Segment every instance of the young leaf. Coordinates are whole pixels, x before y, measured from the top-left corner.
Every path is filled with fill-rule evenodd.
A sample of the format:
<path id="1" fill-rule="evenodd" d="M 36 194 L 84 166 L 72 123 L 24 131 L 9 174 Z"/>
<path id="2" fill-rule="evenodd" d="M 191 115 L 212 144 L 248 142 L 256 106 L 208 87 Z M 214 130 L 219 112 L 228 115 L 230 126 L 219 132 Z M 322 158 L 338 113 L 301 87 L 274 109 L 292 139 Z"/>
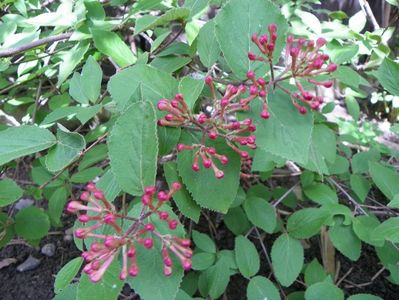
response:
<path id="1" fill-rule="evenodd" d="M 248 70 L 260 70 L 265 71 L 264 64 L 257 62 L 250 62 L 247 56 L 249 51 L 258 51 L 255 44 L 251 40 L 251 35 L 255 33 L 258 34 L 268 33 L 267 28 L 269 24 L 274 23 L 277 25 L 278 38 L 276 42 L 276 46 L 275 53 L 281 53 L 287 29 L 287 24 L 285 19 L 281 13 L 279 8 L 270 1 L 266 0 L 231 0 L 222 8 L 215 19 L 215 30 L 216 36 L 227 63 L 232 70 L 239 78 L 244 79 Z"/>
<path id="2" fill-rule="evenodd" d="M 182 188 L 173 195 L 173 199 L 178 207 L 182 214 L 191 219 L 195 222 L 198 223 L 200 215 L 201 209 L 194 201 L 184 185 L 182 185 Z M 173 182 L 180 182 L 181 184 L 181 179 L 178 174 L 177 169 L 177 164 L 174 162 L 169 162 L 164 165 L 164 170 L 165 176 L 169 186 L 171 186 Z"/>
<path id="3" fill-rule="evenodd" d="M 251 228 L 251 224 L 248 220 L 247 216 L 241 207 L 237 206 L 239 207 L 230 208 L 226 215 L 225 214 L 223 220 L 227 228 L 236 235 L 245 234 Z"/>
<path id="4" fill-rule="evenodd" d="M 395 171 L 378 163 L 374 162 L 369 162 L 369 168 L 370 174 L 375 184 L 388 199 L 392 199 L 395 195 L 399 193 L 399 174 Z"/>
<path id="5" fill-rule="evenodd" d="M 353 223 L 353 230 L 358 237 L 358 238 L 367 243 L 374 246 L 379 247 L 383 246 L 384 242 L 384 241 L 376 239 L 373 239 L 373 232 L 380 224 L 379 220 L 374 216 L 370 215 L 371 216 L 359 216 L 355 218 L 354 217 L 352 221 Z"/>
<path id="6" fill-rule="evenodd" d="M 95 59 L 90 55 L 82 69 L 80 82 L 81 82 L 82 89 L 85 95 L 90 101 L 94 103 L 99 98 L 101 90 L 101 85 L 102 77 L 103 73 L 101 68 Z"/>
<path id="7" fill-rule="evenodd" d="M 327 282 L 323 282 L 315 283 L 308 288 L 305 293 L 305 299 L 308 300 L 318 300 L 322 299 L 337 300 L 342 300 L 344 299 L 344 295 L 343 291 L 331 283 Z"/>
<path id="8" fill-rule="evenodd" d="M 380 152 L 374 148 L 371 148 L 369 151 L 365 152 L 360 152 L 356 154 L 352 157 L 351 165 L 353 173 L 366 173 L 369 171 L 369 167 L 368 163 L 372 161 L 373 162 L 379 161 L 381 157 Z"/>
<path id="9" fill-rule="evenodd" d="M 326 211 L 316 208 L 305 208 L 295 212 L 289 217 L 287 223 L 287 230 L 290 236 L 300 239 L 305 239 L 317 234 L 323 224 L 327 219 L 329 215 Z"/>
<path id="10" fill-rule="evenodd" d="M 122 68 L 135 63 L 136 59 L 132 52 L 129 48 L 116 33 L 102 30 L 98 29 L 91 29 L 91 31 L 96 48 L 101 52 L 110 57 Z"/>
<path id="11" fill-rule="evenodd" d="M 230 273 L 228 272 L 229 266 L 225 257 L 221 257 L 215 265 L 205 271 L 200 275 L 198 285 L 201 295 L 205 296 L 209 295 L 214 299 L 219 298 L 223 293 L 225 291 L 230 279 Z"/>
<path id="12" fill-rule="evenodd" d="M 215 261 L 215 254 L 211 253 L 202 252 L 194 255 L 193 254 L 192 261 L 192 269 L 195 270 L 199 271 L 208 269 L 211 265 L 212 266 Z"/>
<path id="13" fill-rule="evenodd" d="M 392 94 L 392 95 L 399 96 L 399 64 L 391 60 L 390 58 L 386 57 L 383 62 L 380 66 L 378 70 L 375 74 L 381 84 L 388 92 Z"/>
<path id="14" fill-rule="evenodd" d="M 37 240 L 41 238 L 46 235 L 50 227 L 50 222 L 48 216 L 40 209 L 36 207 L 30 206 L 32 207 L 25 208 L 21 210 L 16 214 L 15 221 L 15 229 L 17 234 L 28 240 Z"/>
<path id="15" fill-rule="evenodd" d="M 96 184 L 99 189 L 104 193 L 106 199 L 110 201 L 112 201 L 118 196 L 121 191 L 120 185 L 117 181 L 115 176 L 111 169 L 108 169 L 105 173 Z"/>
<path id="16" fill-rule="evenodd" d="M 320 264 L 316 258 L 312 260 L 312 262 L 307 265 L 304 274 L 305 282 L 308 286 L 318 282 L 320 282 L 324 281 L 327 276 L 328 276 L 322 265 Z"/>
<path id="17" fill-rule="evenodd" d="M 60 219 L 63 211 L 64 211 L 65 205 L 67 201 L 68 193 L 67 189 L 63 186 L 56 189 L 49 199 L 48 204 L 48 213 L 51 221 L 53 225 L 59 226 L 62 224 L 61 223 Z"/>
<path id="18" fill-rule="evenodd" d="M 50 147 L 56 143 L 56 139 L 48 130 L 34 126 L 23 125 L 18 127 L 11 127 L 5 130 L 0 131 L 0 166 L 8 162 L 17 158 L 41 151 L 46 149 Z M 18 137 L 17 139 L 14 137 Z"/>
<path id="19" fill-rule="evenodd" d="M 260 276 L 256 276 L 251 279 L 247 287 L 247 299 L 250 300 L 281 300 L 281 298 L 278 290 L 274 284 L 268 279 L 266 277 Z"/>
<path id="20" fill-rule="evenodd" d="M 215 40 L 215 21 L 208 21 L 200 30 L 198 36 L 197 48 L 200 59 L 203 65 L 209 68 L 216 62 L 219 56 L 220 52 L 220 48 L 216 38 Z"/>
<path id="21" fill-rule="evenodd" d="M 57 84 L 58 88 L 69 76 L 73 71 L 75 68 L 83 58 L 89 47 L 90 43 L 87 41 L 84 41 L 77 43 L 74 47 L 61 56 L 62 61 L 59 66 L 59 71 Z"/>
<path id="22" fill-rule="evenodd" d="M 45 162 L 47 169 L 51 172 L 56 172 L 61 170 L 68 165 L 78 158 L 81 152 L 85 147 L 86 144 L 83 136 L 78 133 L 68 131 L 60 127 L 57 131 L 57 145 L 50 149 L 46 158 Z"/>
<path id="23" fill-rule="evenodd" d="M 304 115 L 299 114 L 296 108 L 292 105 L 290 97 L 280 91 L 269 94 L 269 105 L 270 119 L 266 121 L 262 119 L 259 122 L 256 132 L 258 148 L 289 160 L 292 160 L 299 163 L 306 164 L 309 157 L 309 150 L 311 139 L 313 124 L 313 117 L 311 112 Z"/>
<path id="24" fill-rule="evenodd" d="M 260 265 L 260 259 L 257 251 L 255 247 L 252 242 L 243 236 L 239 236 L 235 238 L 235 256 L 237 265 L 240 272 L 244 277 L 249 278 L 255 275 L 259 271 Z"/>
<path id="25" fill-rule="evenodd" d="M 329 234 L 330 238 L 335 248 L 339 250 L 343 254 L 351 260 L 356 261 L 358 260 L 361 254 L 361 242 L 358 238 L 353 231 L 352 227 L 347 225 L 342 224 L 342 222 L 337 221 L 335 225 L 329 229 Z"/>
<path id="26" fill-rule="evenodd" d="M 353 173 L 350 177 L 350 185 L 352 189 L 361 202 L 364 202 L 371 188 L 371 186 L 368 180 L 364 177 L 360 175 L 354 174 Z"/>
<path id="27" fill-rule="evenodd" d="M 204 87 L 205 82 L 201 78 L 201 80 L 194 79 L 186 76 L 187 77 L 183 77 L 179 83 L 179 92 L 183 94 L 184 95 L 184 99 L 187 104 L 191 110 L 193 110 L 198 99 Z"/>
<path id="28" fill-rule="evenodd" d="M 382 223 L 377 227 L 375 229 L 372 233 L 371 237 L 375 240 L 384 240 L 384 239 L 394 243 L 398 243 L 399 241 L 399 217 L 392 217 Z"/>
<path id="29" fill-rule="evenodd" d="M 321 205 L 331 203 L 338 203 L 338 198 L 336 192 L 329 187 L 328 185 L 320 183 L 314 183 L 310 185 L 305 187 L 303 191 L 306 196 L 313 201 Z"/>
<path id="30" fill-rule="evenodd" d="M 156 131 L 156 120 L 154 108 L 150 102 L 137 102 L 132 105 L 119 117 L 111 131 L 108 141 L 108 145 L 111 168 L 121 188 L 125 191 L 133 195 L 142 195 L 145 186 L 154 185 L 155 179 L 157 162 L 158 146 Z"/>
<path id="31" fill-rule="evenodd" d="M 23 194 L 23 191 L 13 180 L 5 178 L 7 179 L 2 179 L 0 182 L 0 207 L 6 206 L 13 203 L 14 202 L 21 198 Z"/>
<path id="32" fill-rule="evenodd" d="M 211 253 L 216 253 L 216 248 L 215 244 L 211 238 L 207 235 L 194 230 L 192 234 L 192 238 L 196 246 L 200 249 L 206 252 Z"/>
<path id="33" fill-rule="evenodd" d="M 250 221 L 256 226 L 262 229 L 268 233 L 272 233 L 276 227 L 277 221 L 277 216 L 274 207 L 268 202 L 264 199 L 254 196 L 250 196 L 252 197 L 248 197 L 244 203 L 244 208 L 247 215 Z"/>
<path id="34" fill-rule="evenodd" d="M 303 248 L 301 244 L 298 240 L 292 238 L 287 234 L 282 234 L 274 243 L 272 247 L 271 256 L 275 276 L 283 286 L 289 286 L 293 283 L 300 273 L 304 262 L 304 252 Z"/>
<path id="35" fill-rule="evenodd" d="M 54 284 L 54 290 L 57 294 L 62 290 L 66 288 L 77 274 L 83 262 L 83 258 L 79 257 L 76 257 L 63 266 L 62 268 L 57 274 Z"/>

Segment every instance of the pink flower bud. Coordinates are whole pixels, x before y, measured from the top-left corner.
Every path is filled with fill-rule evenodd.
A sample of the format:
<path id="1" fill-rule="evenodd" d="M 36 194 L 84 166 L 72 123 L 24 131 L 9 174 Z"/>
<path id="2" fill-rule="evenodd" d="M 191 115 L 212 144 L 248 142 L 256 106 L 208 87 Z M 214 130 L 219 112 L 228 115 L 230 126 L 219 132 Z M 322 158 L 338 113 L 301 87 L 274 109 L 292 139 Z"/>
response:
<path id="1" fill-rule="evenodd" d="M 200 124 L 204 124 L 206 122 L 207 118 L 205 114 L 201 113 L 198 117 L 198 121 Z"/>
<path id="2" fill-rule="evenodd" d="M 325 81 L 324 83 L 323 81 L 323 86 L 326 88 L 331 88 L 333 85 L 333 81 Z"/>
<path id="3" fill-rule="evenodd" d="M 222 179 L 224 176 L 224 172 L 220 170 L 217 170 L 215 174 L 215 177 L 218 179 Z"/>
<path id="4" fill-rule="evenodd" d="M 164 211 L 160 211 L 158 214 L 160 219 L 163 220 L 164 220 L 168 219 L 169 215 L 168 213 Z"/>
<path id="5" fill-rule="evenodd" d="M 252 61 L 255 61 L 257 59 L 257 55 L 256 54 L 252 52 L 248 52 L 248 59 Z"/>
<path id="6" fill-rule="evenodd" d="M 170 220 L 168 223 L 170 229 L 173 230 L 177 228 L 178 222 L 175 220 Z"/>
<path id="7" fill-rule="evenodd" d="M 94 252 L 97 252 L 105 248 L 104 247 L 102 244 L 95 242 L 96 243 L 92 243 L 90 247 L 90 250 Z"/>
<path id="8" fill-rule="evenodd" d="M 160 191 L 157 195 L 158 199 L 163 202 L 164 201 L 168 201 L 169 199 L 169 197 L 167 193 L 163 191 Z"/>
<path id="9" fill-rule="evenodd" d="M 277 32 L 273 32 L 271 35 L 271 41 L 274 43 L 277 39 Z"/>
<path id="10" fill-rule="evenodd" d="M 196 172 L 198 172 L 200 169 L 199 165 L 197 164 L 199 163 L 193 163 L 192 166 L 192 170 Z"/>
<path id="11" fill-rule="evenodd" d="M 181 245 L 184 247 L 190 247 L 191 243 L 192 242 L 188 239 L 185 239 L 181 240 Z"/>
<path id="12" fill-rule="evenodd" d="M 148 249 L 151 249 L 153 246 L 153 239 L 151 238 L 145 238 L 143 242 L 144 247 Z"/>
<path id="13" fill-rule="evenodd" d="M 241 85 L 238 87 L 238 91 L 241 93 L 247 92 L 246 91 L 246 86 L 245 85 Z"/>
<path id="14" fill-rule="evenodd" d="M 249 126 L 248 124 L 248 130 L 251 132 L 255 132 L 256 130 L 256 126 L 254 124 L 250 124 Z"/>
<path id="15" fill-rule="evenodd" d="M 164 115 L 166 116 L 164 117 L 166 121 L 173 121 L 174 117 L 172 114 L 166 114 L 168 115 Z"/>
<path id="16" fill-rule="evenodd" d="M 185 145 L 183 144 L 178 144 L 177 147 L 177 151 L 180 152 L 184 151 L 185 149 Z"/>
<path id="17" fill-rule="evenodd" d="M 131 258 L 135 256 L 136 252 L 136 249 L 134 247 L 130 247 L 127 252 L 127 256 Z"/>
<path id="18" fill-rule="evenodd" d="M 210 168 L 212 165 L 212 161 L 208 159 L 204 159 L 203 162 L 203 166 L 206 168 Z"/>
<path id="19" fill-rule="evenodd" d="M 154 194 L 156 191 L 156 187 L 154 186 L 148 186 L 144 188 L 144 193 L 150 195 Z"/>
<path id="20" fill-rule="evenodd" d="M 76 211 L 81 210 L 85 208 L 80 202 L 76 201 L 71 201 L 67 204 L 67 208 L 66 208 L 68 212 L 73 213 L 78 212 Z"/>
<path id="21" fill-rule="evenodd" d="M 127 278 L 127 274 L 126 271 L 124 271 L 122 270 L 119 275 L 119 279 L 123 281 Z"/>
<path id="22" fill-rule="evenodd" d="M 299 106 L 299 110 L 300 114 L 306 114 L 307 110 L 305 107 L 301 106 L 300 108 Z"/>
<path id="23" fill-rule="evenodd" d="M 170 266 L 164 265 L 164 274 L 166 277 L 171 276 L 172 272 L 172 268 Z"/>
<path id="24" fill-rule="evenodd" d="M 167 110 L 169 108 L 169 104 L 168 100 L 164 99 L 161 99 L 157 104 L 157 106 L 158 110 L 163 111 Z"/>
<path id="25" fill-rule="evenodd" d="M 215 155 L 217 153 L 215 148 L 211 147 L 208 147 L 206 151 L 211 155 Z"/>
<path id="26" fill-rule="evenodd" d="M 251 85 L 249 89 L 249 93 L 252 95 L 256 95 L 258 92 L 258 90 L 256 86 L 255 85 Z"/>
<path id="27" fill-rule="evenodd" d="M 167 257 L 164 257 L 163 261 L 166 266 L 171 267 L 172 265 L 172 260 L 169 256 L 165 256 Z"/>
<path id="28" fill-rule="evenodd" d="M 179 106 L 179 101 L 175 100 L 173 100 L 170 102 L 172 107 L 174 108 L 178 108 Z"/>
<path id="29" fill-rule="evenodd" d="M 287 43 L 292 43 L 294 41 L 294 37 L 292 35 L 288 35 L 287 39 Z"/>
<path id="30" fill-rule="evenodd" d="M 83 228 L 79 228 L 75 230 L 75 236 L 80 239 L 81 239 L 85 238 L 86 234 L 87 234 L 85 230 Z"/>
<path id="31" fill-rule="evenodd" d="M 266 91 L 265 90 L 261 90 L 260 92 L 259 90 L 259 96 L 263 98 L 264 97 L 266 97 Z"/>
<path id="32" fill-rule="evenodd" d="M 270 114 L 267 110 L 263 110 L 260 115 L 261 117 L 261 118 L 265 119 L 269 119 L 270 115 Z"/>
<path id="33" fill-rule="evenodd" d="M 229 99 L 225 98 L 222 98 L 220 102 L 221 107 L 226 107 L 229 103 Z"/>
<path id="34" fill-rule="evenodd" d="M 241 151 L 240 154 L 241 158 L 244 158 L 245 159 L 249 157 L 249 153 L 245 151 Z"/>
<path id="35" fill-rule="evenodd" d="M 177 182 L 173 182 L 172 185 L 172 189 L 176 191 L 180 190 L 182 187 L 181 183 Z"/>
<path id="36" fill-rule="evenodd" d="M 182 101 L 184 100 L 183 94 L 179 93 L 175 95 L 175 99 L 181 102 Z"/>
<path id="37" fill-rule="evenodd" d="M 90 217 L 89 216 L 84 214 L 85 215 L 80 215 L 78 218 L 80 222 L 84 223 L 88 223 L 86 222 L 90 221 Z"/>
<path id="38" fill-rule="evenodd" d="M 259 39 L 259 43 L 263 45 L 267 44 L 268 40 L 268 39 L 267 35 L 261 35 Z"/>
<path id="39" fill-rule="evenodd" d="M 262 86 L 263 86 L 267 83 L 266 82 L 261 76 L 259 79 L 258 77 L 257 83 Z"/>
<path id="40" fill-rule="evenodd" d="M 144 225 L 144 229 L 147 231 L 150 231 L 151 232 L 155 230 L 155 228 L 154 224 L 150 223 Z"/>
<path id="41" fill-rule="evenodd" d="M 220 157 L 220 162 L 224 165 L 228 164 L 229 160 L 227 156 L 223 155 Z"/>
<path id="42" fill-rule="evenodd" d="M 238 88 L 235 86 L 231 86 L 230 91 L 230 93 L 234 95 L 238 92 Z"/>
<path id="43" fill-rule="evenodd" d="M 211 85 L 213 82 L 213 78 L 210 76 L 206 76 L 205 78 L 205 82 L 207 85 Z"/>
<path id="44" fill-rule="evenodd" d="M 89 182 L 86 186 L 86 188 L 88 191 L 93 192 L 97 190 L 96 186 L 93 182 Z"/>
<path id="45" fill-rule="evenodd" d="M 307 43 L 307 47 L 311 49 L 315 48 L 314 47 L 314 41 L 313 40 L 309 40 Z"/>
<path id="46" fill-rule="evenodd" d="M 277 25 L 275 23 L 271 23 L 268 27 L 269 32 L 270 32 L 272 33 L 277 31 Z"/>
<path id="47" fill-rule="evenodd" d="M 314 96 L 310 93 L 306 91 L 302 94 L 302 95 L 306 101 L 310 101 L 312 100 Z"/>
<path id="48" fill-rule="evenodd" d="M 330 58 L 328 54 L 322 54 L 321 57 L 322 60 L 325 61 L 329 60 L 329 58 Z"/>
<path id="49" fill-rule="evenodd" d="M 129 272 L 128 272 L 130 276 L 135 277 L 137 276 L 139 272 L 137 267 L 136 265 L 132 265 L 129 270 Z"/>
<path id="50" fill-rule="evenodd" d="M 208 137 L 212 140 L 215 140 L 217 137 L 218 136 L 217 132 L 216 132 L 212 130 L 213 131 L 209 131 L 208 133 Z"/>
<path id="51" fill-rule="evenodd" d="M 255 77 L 255 72 L 251 70 L 246 73 L 248 74 L 246 74 L 248 79 L 254 79 Z"/>
<path id="52" fill-rule="evenodd" d="M 321 37 L 317 39 L 316 44 L 319 48 L 324 46 L 327 42 L 323 37 Z"/>
<path id="53" fill-rule="evenodd" d="M 320 69 L 323 65 L 324 61 L 322 59 L 318 58 L 317 59 L 316 58 L 312 64 L 312 67 L 316 69 Z"/>
<path id="54" fill-rule="evenodd" d="M 274 43 L 270 43 L 267 45 L 267 49 L 271 52 L 273 52 L 275 47 L 275 44 Z"/>
<path id="55" fill-rule="evenodd" d="M 89 197 L 90 197 L 90 193 L 86 191 L 84 191 L 80 196 L 80 200 L 84 201 L 88 201 Z"/>
<path id="56" fill-rule="evenodd" d="M 150 194 L 144 194 L 141 198 L 141 200 L 142 204 L 147 206 L 148 205 L 152 202 L 151 201 L 152 198 Z"/>
<path id="57" fill-rule="evenodd" d="M 189 271 L 191 269 L 192 265 L 191 261 L 189 260 L 184 260 L 182 264 L 184 270 Z"/>
<path id="58" fill-rule="evenodd" d="M 291 47 L 290 54 L 292 57 L 297 57 L 299 54 L 299 49 L 294 47 L 292 49 Z"/>
<path id="59" fill-rule="evenodd" d="M 327 72 L 332 72 L 336 71 L 337 67 L 337 65 L 333 63 L 332 63 L 328 65 L 327 68 Z"/>
<path id="60" fill-rule="evenodd" d="M 101 200 L 105 200 L 105 198 L 103 192 L 99 191 L 95 191 L 93 194 L 96 199 Z"/>
<path id="61" fill-rule="evenodd" d="M 258 39 L 256 34 L 255 33 L 251 35 L 251 38 L 252 42 L 256 42 L 257 40 Z"/>
<path id="62" fill-rule="evenodd" d="M 111 214 L 108 214 L 104 216 L 104 220 L 103 218 L 105 224 L 114 224 L 116 220 L 116 219 L 115 215 Z"/>
<path id="63" fill-rule="evenodd" d="M 256 136 L 252 135 L 253 136 L 249 136 L 247 139 L 248 144 L 255 144 L 256 140 Z"/>

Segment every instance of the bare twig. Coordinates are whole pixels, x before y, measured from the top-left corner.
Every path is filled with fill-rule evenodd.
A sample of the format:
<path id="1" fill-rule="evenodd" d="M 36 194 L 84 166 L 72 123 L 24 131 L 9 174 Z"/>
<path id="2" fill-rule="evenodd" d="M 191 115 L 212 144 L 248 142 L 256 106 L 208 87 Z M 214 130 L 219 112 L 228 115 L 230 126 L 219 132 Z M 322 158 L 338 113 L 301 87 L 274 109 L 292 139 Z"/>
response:
<path id="1" fill-rule="evenodd" d="M 370 19 L 373 25 L 374 29 L 380 29 L 380 27 L 377 21 L 369 4 L 367 1 L 368 0 L 359 0 L 359 3 L 363 11 Z"/>
<path id="2" fill-rule="evenodd" d="M 299 182 L 296 183 L 280 197 L 273 205 L 273 207 L 277 207 L 279 204 L 280 203 L 298 186 Z"/>
<path id="3" fill-rule="evenodd" d="M 17 54 L 37 47 L 43 45 L 51 43 L 62 40 L 65 40 L 70 38 L 72 34 L 72 32 L 67 32 L 69 33 L 65 33 L 40 39 L 27 44 L 21 45 L 21 46 L 3 50 L 0 51 L 0 58 L 3 57 L 8 57 L 13 56 Z"/>

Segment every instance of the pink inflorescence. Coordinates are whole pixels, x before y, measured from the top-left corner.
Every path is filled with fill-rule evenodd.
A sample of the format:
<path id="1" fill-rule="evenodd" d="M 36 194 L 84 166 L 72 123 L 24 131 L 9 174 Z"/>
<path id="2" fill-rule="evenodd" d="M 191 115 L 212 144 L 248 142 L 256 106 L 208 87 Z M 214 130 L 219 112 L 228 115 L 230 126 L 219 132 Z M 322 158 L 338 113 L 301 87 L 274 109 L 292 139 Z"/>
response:
<path id="1" fill-rule="evenodd" d="M 323 98 L 305 90 L 299 79 L 302 79 L 316 86 L 322 86 L 328 88 L 333 87 L 333 81 L 329 80 L 325 81 L 317 81 L 311 78 L 318 75 L 332 73 L 337 69 L 337 65 L 333 63 L 327 63 L 329 60 L 329 56 L 323 53 L 321 49 L 326 43 L 325 38 L 319 38 L 315 41 L 302 38 L 296 39 L 292 36 L 288 36 L 286 41 L 285 54 L 286 67 L 282 73 L 276 78 L 272 76 L 271 80 L 267 82 L 262 78 L 255 79 L 255 72 L 251 71 L 247 73 L 248 80 L 252 81 L 251 87 L 254 93 L 263 99 L 263 109 L 261 113 L 261 118 L 268 119 L 270 115 L 267 104 L 267 99 L 268 89 L 273 86 L 274 87 L 281 81 L 293 78 L 299 91 L 293 93 L 284 88 L 279 86 L 282 90 L 290 95 L 293 104 L 301 114 L 305 114 L 307 110 L 306 106 L 308 106 L 313 110 L 318 110 L 320 106 L 323 102 Z M 277 25 L 271 24 L 268 29 L 270 36 L 264 35 L 258 36 L 254 33 L 251 39 L 260 51 L 262 55 L 257 55 L 253 52 L 248 53 L 249 60 L 254 61 L 261 61 L 269 63 L 271 70 L 273 67 L 272 62 L 275 45 L 277 38 Z"/>
<path id="2" fill-rule="evenodd" d="M 251 87 L 248 96 L 242 95 L 247 92 L 247 88 L 243 85 L 238 86 L 230 85 L 227 86 L 223 96 L 218 98 L 212 77 L 208 76 L 204 79 L 211 91 L 213 99 L 213 110 L 210 116 L 203 113 L 195 115 L 191 112 L 186 103 L 182 94 L 177 94 L 172 100 L 162 99 L 158 102 L 157 109 L 167 113 L 164 118 L 158 121 L 159 126 L 185 127 L 201 132 L 203 137 L 201 144 L 194 144 L 190 145 L 178 144 L 177 151 L 180 152 L 187 150 L 194 151 L 194 156 L 192 166 L 193 171 L 198 172 L 201 168 L 201 164 L 206 169 L 212 169 L 216 178 L 221 179 L 224 177 L 224 172 L 218 168 L 215 161 L 217 161 L 222 165 L 228 164 L 229 158 L 225 155 L 217 152 L 216 148 L 205 146 L 206 139 L 212 141 L 220 138 L 224 139 L 229 147 L 238 154 L 244 160 L 249 158 L 249 153 L 241 148 L 244 147 L 251 149 L 256 149 L 256 137 L 252 134 L 256 129 L 256 127 L 250 118 L 240 121 L 230 121 L 227 116 L 235 112 L 249 110 L 249 103 L 258 96 L 255 94 L 251 94 Z"/>
<path id="3" fill-rule="evenodd" d="M 122 267 L 119 278 L 123 280 L 130 276 L 137 276 L 139 272 L 136 256 L 136 248 L 139 243 L 146 249 L 151 249 L 155 247 L 155 239 L 158 239 L 161 245 L 160 251 L 164 262 L 164 275 L 169 277 L 172 273 L 172 260 L 170 253 L 174 254 L 180 261 L 185 270 L 190 270 L 192 251 L 190 247 L 190 240 L 167 234 L 161 234 L 153 223 L 149 222 L 149 217 L 156 214 L 160 220 L 167 223 L 170 230 L 176 229 L 179 224 L 177 220 L 172 218 L 168 212 L 161 209 L 164 203 L 171 199 L 172 195 L 181 188 L 181 183 L 175 182 L 169 191 L 161 191 L 157 192 L 154 186 L 146 187 L 141 198 L 143 206 L 142 212 L 138 218 L 130 218 L 118 213 L 114 205 L 105 198 L 102 192 L 97 189 L 94 183 L 89 183 L 80 197 L 80 201 L 70 201 L 67 205 L 67 211 L 78 215 L 78 219 L 81 223 L 94 222 L 88 226 L 76 229 L 75 236 L 80 239 L 91 238 L 95 239 L 88 251 L 83 252 L 82 256 L 87 263 L 83 269 L 91 281 L 96 282 L 100 281 L 107 269 L 118 255 L 122 254 Z M 114 234 L 99 234 L 97 230 L 104 226 L 111 226 Z M 118 223 L 123 218 L 125 222 L 132 222 L 127 230 L 123 230 Z"/>

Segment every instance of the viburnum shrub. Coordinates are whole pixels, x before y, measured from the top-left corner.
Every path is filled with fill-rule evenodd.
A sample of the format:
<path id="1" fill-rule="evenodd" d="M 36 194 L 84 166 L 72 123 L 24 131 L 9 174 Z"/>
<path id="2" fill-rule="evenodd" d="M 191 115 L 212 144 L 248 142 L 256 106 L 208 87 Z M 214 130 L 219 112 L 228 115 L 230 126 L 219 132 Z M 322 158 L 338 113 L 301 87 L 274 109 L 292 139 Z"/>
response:
<path id="1" fill-rule="evenodd" d="M 376 300 L 397 298 L 399 281 L 399 221 L 398 124 L 399 70 L 398 57 L 391 47 L 397 43 L 397 33 L 390 27 L 382 28 L 379 16 L 370 15 L 374 6 L 365 1 L 357 13 L 328 10 L 329 1 L 214 0 L 52 1 L 18 0 L 0 4 L 0 121 L 0 163 L 0 248 L 8 247 L 0 252 L 0 298 L 21 299 L 32 293 L 28 285 L 13 287 L 32 275 L 40 284 L 34 286 L 37 299 L 92 300 L 143 299 L 147 300 L 232 299 Z M 27 273 L 19 274 L 32 261 L 39 265 Z M 395 12 L 385 2 L 384 11 Z M 18 253 L 15 264 L 9 253 Z"/>
<path id="2" fill-rule="evenodd" d="M 243 146 L 256 150 L 256 136 L 252 134 L 257 129 L 251 117 L 240 121 L 234 117 L 237 112 L 244 112 L 250 110 L 252 101 L 259 99 L 262 104 L 261 118 L 266 119 L 270 118 L 268 106 L 268 94 L 277 87 L 289 95 L 293 105 L 301 114 L 306 114 L 307 107 L 317 111 L 323 103 L 323 96 L 315 96 L 312 92 L 305 90 L 299 79 L 303 79 L 315 86 L 322 86 L 326 88 L 332 88 L 333 80 L 318 81 L 313 78 L 316 76 L 336 71 L 337 65 L 329 62 L 329 55 L 323 53 L 321 49 L 326 43 L 325 39 L 321 37 L 314 41 L 301 38 L 295 39 L 290 34 L 287 38 L 283 59 L 284 69 L 276 78 L 274 74 L 273 56 L 275 55 L 275 43 L 277 39 L 277 25 L 271 23 L 268 27 L 269 35 L 263 34 L 259 37 L 254 33 L 250 40 L 255 43 L 261 53 L 260 57 L 253 52 L 248 52 L 248 58 L 252 61 L 259 61 L 267 63 L 271 69 L 270 78 L 258 77 L 252 69 L 247 72 L 247 80 L 238 85 L 229 84 L 225 85 L 224 92 L 219 96 L 215 87 L 214 80 L 210 75 L 204 79 L 211 92 L 212 100 L 207 112 L 196 114 L 191 111 L 184 99 L 184 95 L 180 93 L 170 100 L 162 98 L 157 104 L 157 110 L 168 113 L 158 122 L 159 126 L 179 127 L 200 132 L 202 142 L 189 145 L 177 144 L 177 151 L 181 152 L 186 150 L 195 152 L 191 169 L 197 173 L 200 169 L 200 161 L 204 168 L 212 169 L 216 178 L 220 179 L 224 177 L 224 172 L 218 168 L 214 161 L 215 159 L 224 165 L 228 164 L 229 158 L 222 153 L 217 153 L 215 147 L 206 147 L 206 140 L 224 139 L 226 143 L 234 152 L 238 153 L 242 160 L 250 159 L 249 152 L 242 150 Z M 292 92 L 280 85 L 280 82 L 293 79 L 298 91 Z"/>

